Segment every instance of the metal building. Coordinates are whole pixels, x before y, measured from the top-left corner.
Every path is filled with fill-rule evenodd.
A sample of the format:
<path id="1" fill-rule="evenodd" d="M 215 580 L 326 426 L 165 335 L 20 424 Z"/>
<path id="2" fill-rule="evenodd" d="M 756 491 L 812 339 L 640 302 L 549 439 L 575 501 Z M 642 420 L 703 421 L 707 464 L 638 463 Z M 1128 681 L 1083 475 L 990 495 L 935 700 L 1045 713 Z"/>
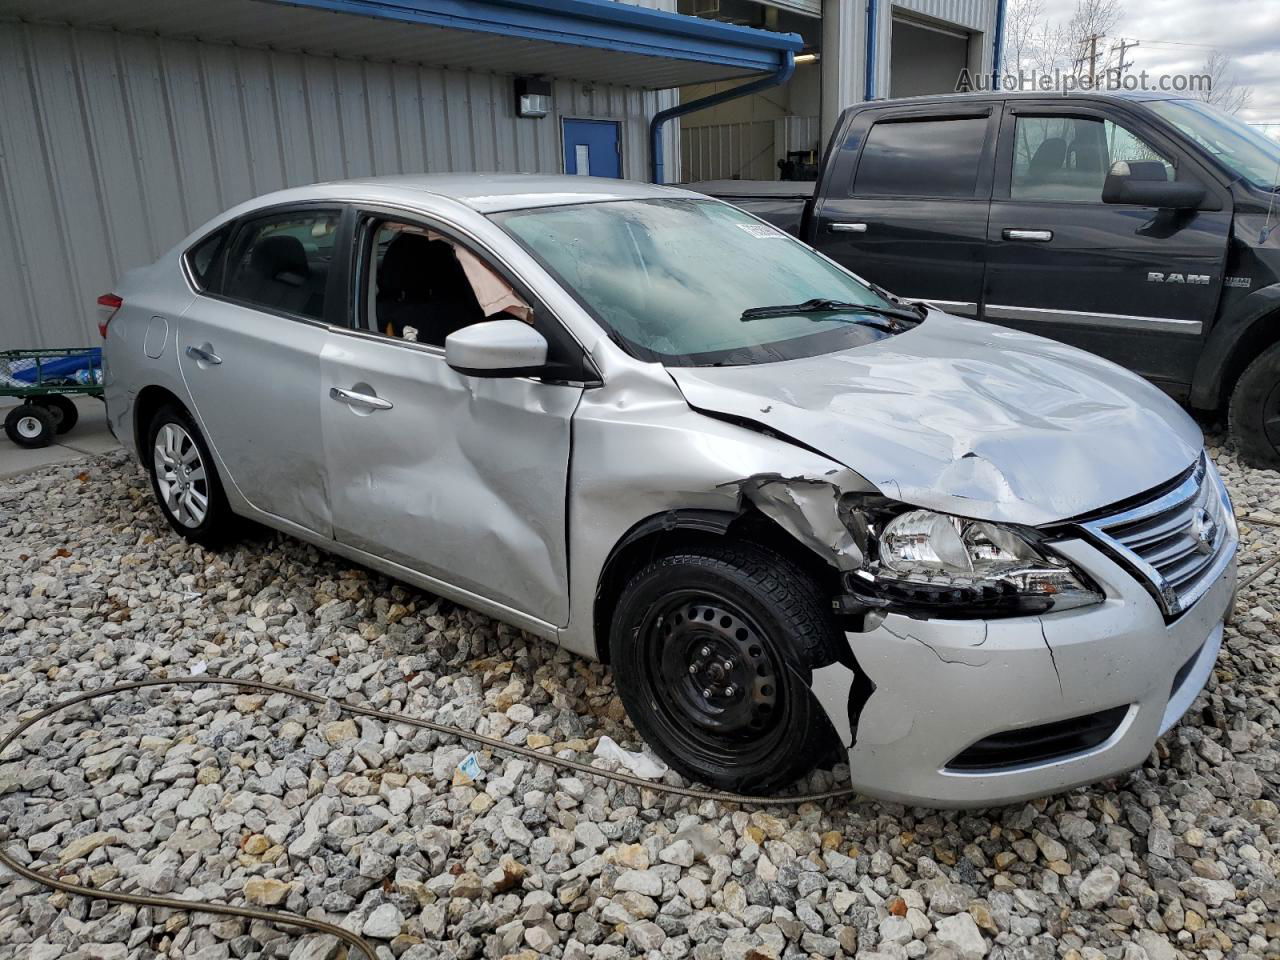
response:
<path id="1" fill-rule="evenodd" d="M 701 17 L 801 35 L 805 43 L 793 76 L 784 87 L 728 102 L 684 117 L 681 129 L 683 172 L 689 180 L 806 178 L 811 175 L 841 109 L 857 101 L 953 92 L 964 69 L 974 75 L 996 71 L 1005 0 L 679 0 L 678 10 Z M 732 82 L 683 88 L 683 101 L 732 88 Z"/>
<path id="2" fill-rule="evenodd" d="M 0 348 L 81 345 L 97 340 L 95 301 L 123 271 L 150 262 L 217 212 L 252 196 L 289 185 L 375 174 L 459 171 L 579 172 L 644 179 L 650 176 L 654 133 L 667 158 L 666 180 L 679 178 L 675 123 L 649 130 L 656 114 L 678 102 L 673 88 L 788 70 L 800 38 L 676 14 L 674 0 L 651 0 L 635 5 L 607 0 L 0 0 L 0 298 Z"/>

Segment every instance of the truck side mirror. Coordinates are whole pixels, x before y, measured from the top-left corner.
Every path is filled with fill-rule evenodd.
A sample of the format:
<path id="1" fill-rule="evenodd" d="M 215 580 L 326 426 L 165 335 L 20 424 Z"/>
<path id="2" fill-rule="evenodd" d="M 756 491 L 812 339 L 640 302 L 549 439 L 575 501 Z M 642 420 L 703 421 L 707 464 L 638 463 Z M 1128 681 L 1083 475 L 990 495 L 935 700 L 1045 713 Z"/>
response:
<path id="1" fill-rule="evenodd" d="M 1120 161 L 1113 164 L 1104 182 L 1101 201 L 1111 204 L 1129 204 L 1167 209 L 1197 209 L 1204 200 L 1206 193 L 1204 185 L 1194 180 L 1170 181 L 1166 179 L 1163 163 L 1144 161 Z"/>

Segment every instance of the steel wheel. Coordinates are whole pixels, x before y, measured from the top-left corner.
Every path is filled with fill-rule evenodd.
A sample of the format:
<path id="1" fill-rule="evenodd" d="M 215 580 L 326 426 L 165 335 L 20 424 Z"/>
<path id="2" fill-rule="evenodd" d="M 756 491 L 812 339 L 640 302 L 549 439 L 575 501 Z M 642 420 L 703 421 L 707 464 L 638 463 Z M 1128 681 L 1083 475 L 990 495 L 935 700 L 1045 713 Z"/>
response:
<path id="1" fill-rule="evenodd" d="M 41 448 L 49 445 L 54 438 L 56 428 L 53 416 L 46 408 L 33 403 L 25 403 L 9 410 L 4 420 L 5 433 L 13 443 L 26 448 Z"/>
<path id="2" fill-rule="evenodd" d="M 818 585 L 792 561 L 758 544 L 722 542 L 697 546 L 650 561 L 633 575 L 619 596 L 610 633 L 610 657 L 619 693 L 638 732 L 670 766 L 690 779 L 724 789 L 765 793 L 802 777 L 832 751 L 832 729 L 808 688 L 811 668 L 831 661 L 838 634 Z"/>
<path id="3" fill-rule="evenodd" d="M 210 494 L 205 465 L 195 441 L 181 425 L 173 422 L 163 424 L 156 435 L 153 448 L 153 460 L 157 490 L 168 512 L 179 523 L 188 528 L 200 527 L 208 513 Z"/>
<path id="4" fill-rule="evenodd" d="M 781 691 L 776 679 L 780 666 L 771 645 L 751 619 L 727 598 L 699 591 L 680 591 L 652 610 L 643 628 L 651 683 L 661 694 L 658 705 L 675 728 L 684 730 L 688 749 L 699 754 L 722 755 L 726 747 L 738 747 L 733 752 L 750 752 L 781 717 Z"/>

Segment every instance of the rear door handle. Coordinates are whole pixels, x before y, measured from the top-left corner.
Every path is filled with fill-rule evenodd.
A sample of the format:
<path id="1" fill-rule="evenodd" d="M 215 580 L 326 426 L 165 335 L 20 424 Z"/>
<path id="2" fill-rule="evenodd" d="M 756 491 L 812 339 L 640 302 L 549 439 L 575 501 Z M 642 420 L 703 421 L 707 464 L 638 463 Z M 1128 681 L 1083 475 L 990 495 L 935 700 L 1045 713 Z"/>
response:
<path id="1" fill-rule="evenodd" d="M 1052 240 L 1053 234 L 1052 230 L 1040 229 L 1005 228 L 1002 233 L 1003 238 L 1007 240 L 1030 242 L 1048 242 Z"/>
<path id="2" fill-rule="evenodd" d="M 189 356 L 198 361 L 211 365 L 220 365 L 223 360 L 212 351 L 212 346 L 206 343 L 203 347 L 189 346 L 186 351 Z"/>
<path id="3" fill-rule="evenodd" d="M 375 410 L 391 410 L 394 406 L 392 402 L 375 396 L 351 391 L 333 386 L 330 390 L 330 397 L 341 402 L 358 404 L 369 407 Z"/>
<path id="4" fill-rule="evenodd" d="M 829 229 L 833 232 L 864 233 L 867 231 L 867 223 L 863 222 L 834 222 L 829 225 Z"/>

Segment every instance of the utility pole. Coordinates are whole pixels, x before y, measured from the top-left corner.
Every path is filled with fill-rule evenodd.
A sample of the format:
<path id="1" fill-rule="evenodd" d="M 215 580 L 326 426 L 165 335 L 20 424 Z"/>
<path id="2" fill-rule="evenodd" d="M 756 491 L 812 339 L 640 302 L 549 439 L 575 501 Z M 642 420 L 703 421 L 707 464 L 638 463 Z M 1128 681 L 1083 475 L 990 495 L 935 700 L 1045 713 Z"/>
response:
<path id="1" fill-rule="evenodd" d="M 1099 40 L 1103 39 L 1103 35 L 1094 33 L 1082 39 L 1082 44 L 1088 44 L 1089 49 L 1089 53 L 1087 57 L 1082 57 L 1082 60 L 1087 59 L 1089 64 L 1088 73 L 1090 84 L 1090 88 L 1096 86 L 1097 62 L 1099 54 L 1097 49 Z"/>
<path id="2" fill-rule="evenodd" d="M 1132 61 L 1126 61 L 1126 54 L 1128 50 L 1135 48 L 1139 45 L 1139 41 L 1129 41 L 1124 38 L 1120 38 L 1117 44 L 1111 48 L 1113 52 L 1118 53 L 1117 62 L 1115 69 L 1115 76 L 1118 81 L 1122 78 L 1127 70 L 1133 65 Z"/>

